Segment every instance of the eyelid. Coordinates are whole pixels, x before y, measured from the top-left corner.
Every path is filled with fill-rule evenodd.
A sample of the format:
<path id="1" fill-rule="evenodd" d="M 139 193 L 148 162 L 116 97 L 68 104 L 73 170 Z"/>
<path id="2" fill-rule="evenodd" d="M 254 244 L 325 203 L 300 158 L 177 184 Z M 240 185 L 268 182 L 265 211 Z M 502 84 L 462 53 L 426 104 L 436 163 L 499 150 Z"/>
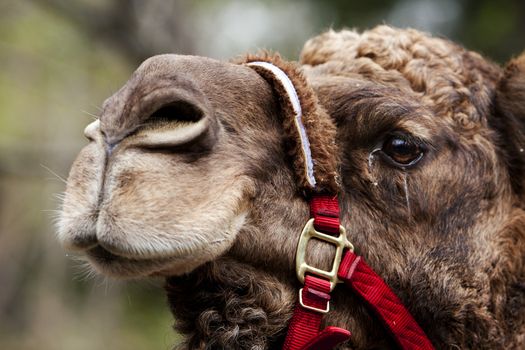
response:
<path id="1" fill-rule="evenodd" d="M 412 133 L 407 131 L 398 129 L 390 132 L 386 134 L 381 140 L 381 145 L 383 145 L 389 138 L 394 137 L 398 137 L 403 139 L 409 142 L 416 144 L 420 147 L 422 147 L 424 151 L 434 148 L 431 141 L 421 137 L 416 136 Z"/>

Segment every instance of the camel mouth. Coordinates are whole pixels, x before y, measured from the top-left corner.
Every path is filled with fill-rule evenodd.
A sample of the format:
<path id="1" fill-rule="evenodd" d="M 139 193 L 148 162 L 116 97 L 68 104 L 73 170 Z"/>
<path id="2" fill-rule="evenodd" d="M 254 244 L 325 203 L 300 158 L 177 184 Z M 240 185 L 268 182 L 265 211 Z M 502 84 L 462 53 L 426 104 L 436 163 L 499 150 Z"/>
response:
<path id="1" fill-rule="evenodd" d="M 96 260 L 98 262 L 104 264 L 110 264 L 116 260 L 121 259 L 129 260 L 132 261 L 132 259 L 124 258 L 112 253 L 101 246 L 97 244 L 96 246 L 87 250 L 87 255 L 92 258 Z"/>
<path id="2" fill-rule="evenodd" d="M 155 239 L 155 237 L 146 237 L 146 239 L 137 239 L 146 229 L 142 227 L 129 226 L 113 220 L 105 221 L 100 221 L 100 215 L 95 218 L 91 217 L 83 221 L 65 222 L 61 225 L 60 237 L 64 246 L 70 251 L 84 255 L 97 273 L 109 277 L 127 279 L 145 278 L 155 276 L 175 276 L 191 272 L 196 268 L 212 259 L 217 252 L 223 252 L 229 247 L 231 242 L 228 238 L 237 234 L 242 226 L 247 214 L 243 211 L 230 220 L 214 226 L 223 228 L 219 231 L 228 234 L 209 237 L 201 235 L 202 230 L 188 232 L 173 220 L 172 224 L 182 229 L 169 231 L 164 236 L 164 240 Z"/>
<path id="3" fill-rule="evenodd" d="M 84 251 L 87 258 L 98 271 L 109 276 L 121 278 L 132 278 L 170 274 L 162 272 L 170 270 L 174 266 L 176 266 L 180 259 L 176 257 L 157 258 L 155 259 L 147 258 L 143 259 L 137 258 L 129 258 L 114 253 L 97 244 L 96 246 Z"/>

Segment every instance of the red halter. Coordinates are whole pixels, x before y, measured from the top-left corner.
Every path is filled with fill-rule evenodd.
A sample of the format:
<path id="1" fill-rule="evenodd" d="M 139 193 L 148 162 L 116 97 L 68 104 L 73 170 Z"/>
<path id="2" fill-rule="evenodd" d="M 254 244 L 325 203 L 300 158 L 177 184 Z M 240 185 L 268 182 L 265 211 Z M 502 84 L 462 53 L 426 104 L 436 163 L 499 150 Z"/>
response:
<path id="1" fill-rule="evenodd" d="M 304 280 L 304 286 L 299 292 L 299 302 L 296 306 L 288 330 L 283 350 L 329 350 L 350 338 L 350 332 L 344 329 L 330 326 L 320 331 L 321 321 L 325 313 L 329 312 L 330 304 L 330 292 L 338 281 L 344 282 L 367 306 L 383 324 L 400 348 L 406 350 L 429 350 L 434 348 L 423 331 L 399 299 L 382 279 L 365 263 L 363 258 L 353 253 L 353 247 L 348 248 L 338 240 L 334 234 L 340 236 L 345 234 L 339 223 L 339 204 L 336 196 L 329 196 L 317 195 L 310 200 L 311 215 L 313 219 L 313 227 L 308 223 L 305 229 L 316 231 L 308 234 L 308 238 L 314 237 L 336 245 L 336 250 L 345 248 L 343 260 L 339 260 L 337 252 L 333 265 L 332 271 L 320 273 L 315 269 L 307 268 Z M 335 269 L 337 276 L 327 278 Z M 298 252 L 298 256 L 304 255 L 304 251 Z M 303 245 L 299 243 L 298 251 Z M 304 230 L 301 241 L 305 235 Z"/>
<path id="2" fill-rule="evenodd" d="M 363 258 L 354 254 L 352 245 L 347 239 L 345 230 L 340 224 L 338 199 L 336 194 L 324 195 L 315 194 L 310 201 L 311 218 L 302 231 L 298 245 L 296 257 L 297 278 L 305 285 L 300 289 L 298 300 L 288 330 L 283 350 L 329 350 L 350 338 L 350 332 L 341 328 L 330 326 L 320 331 L 320 325 L 324 314 L 330 312 L 330 293 L 336 286 L 338 282 L 342 282 L 356 294 L 378 318 L 401 349 L 410 350 L 429 350 L 434 348 L 423 331 L 399 299 L 379 276 L 365 263 Z M 293 110 L 291 114 L 296 128 L 295 132 L 298 136 L 296 142 L 301 145 L 303 168 L 296 170 L 309 186 L 313 193 L 317 193 L 314 163 L 306 129 L 303 124 L 301 104 L 293 83 L 284 71 L 267 60 L 265 62 L 255 61 L 247 64 L 257 71 L 272 75 L 273 84 L 280 84 L 279 90 L 290 103 Z M 331 271 L 320 270 L 307 264 L 305 258 L 308 242 L 312 237 L 336 246 L 336 252 Z"/>

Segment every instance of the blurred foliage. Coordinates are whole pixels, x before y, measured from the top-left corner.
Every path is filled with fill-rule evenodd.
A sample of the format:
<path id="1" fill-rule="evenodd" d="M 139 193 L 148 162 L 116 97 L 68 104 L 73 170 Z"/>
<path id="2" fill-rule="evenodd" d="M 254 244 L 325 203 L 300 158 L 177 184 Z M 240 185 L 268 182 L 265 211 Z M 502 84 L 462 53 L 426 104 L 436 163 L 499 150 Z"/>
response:
<path id="1" fill-rule="evenodd" d="M 417 0 L 320 1 L 278 0 L 256 1 L 229 0 L 177 1 L 153 0 L 77 0 L 3 0 L 0 6 L 0 172 L 0 349 L 44 350 L 49 349 L 168 349 L 178 340 L 171 330 L 172 318 L 166 307 L 160 281 L 123 283 L 90 278 L 76 257 L 66 256 L 54 238 L 52 219 L 58 206 L 68 169 L 76 154 L 85 143 L 82 134 L 83 126 L 96 118 L 103 100 L 121 86 L 138 63 L 148 56 L 162 52 L 173 52 L 204 55 L 223 59 L 262 47 L 274 49 L 292 59 L 296 58 L 304 41 L 313 35 L 329 28 L 349 27 L 363 29 L 385 22 L 401 27 L 410 26 L 451 38 L 502 63 L 525 48 L 525 2 L 521 0 Z"/>
<path id="2" fill-rule="evenodd" d="M 79 263 L 66 256 L 54 237 L 54 229 L 51 222 L 59 202 L 52 197 L 64 189 L 63 181 L 45 168 L 52 169 L 64 177 L 75 155 L 83 144 L 82 127 L 94 118 L 103 99 L 117 89 L 126 79 L 132 67 L 123 55 L 88 38 L 82 30 L 60 15 L 25 2 L 13 2 L 1 5 L 0 36 L 0 63 L 3 67 L 0 78 L 0 349 L 88 349 L 109 347 L 115 349 L 146 348 L 169 349 L 176 339 L 171 329 L 172 319 L 165 305 L 164 296 L 158 285 L 134 285 L 86 279 Z"/>

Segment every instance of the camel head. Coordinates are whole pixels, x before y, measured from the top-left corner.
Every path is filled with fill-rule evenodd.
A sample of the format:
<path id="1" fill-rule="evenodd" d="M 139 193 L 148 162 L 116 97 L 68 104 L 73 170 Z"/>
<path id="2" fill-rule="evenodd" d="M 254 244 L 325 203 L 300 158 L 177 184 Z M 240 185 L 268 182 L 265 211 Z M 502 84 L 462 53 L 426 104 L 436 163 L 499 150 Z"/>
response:
<path id="1" fill-rule="evenodd" d="M 247 63 L 259 59 L 282 67 L 294 84 L 304 109 L 305 127 L 312 147 L 313 169 L 319 182 L 318 190 L 338 191 L 342 224 L 355 248 L 397 293 L 438 348 L 517 348 L 525 345 L 525 217 L 524 206 L 525 128 L 525 55 L 511 61 L 504 69 L 451 42 L 414 31 L 381 26 L 361 34 L 352 31 L 328 32 L 306 42 L 298 64 L 267 54 L 226 63 L 197 56 L 161 55 L 146 60 L 119 91 L 105 101 L 100 119 L 87 126 L 85 134 L 89 142 L 79 153 L 70 173 L 57 236 L 67 249 L 83 253 L 98 272 L 115 277 L 166 276 L 170 304 L 178 321 L 178 329 L 187 335 L 186 348 L 280 348 L 300 285 L 295 276 L 295 251 L 300 231 L 309 217 L 307 197 L 317 190 L 309 188 L 302 166 L 305 160 L 288 118 L 291 108 L 275 80 Z M 349 328 L 354 335 L 346 347 L 358 349 L 389 347 L 390 340 L 369 312 L 348 291 L 335 289 L 332 312 L 325 317 L 326 324 Z M 308 248 L 308 263 L 325 268 L 331 263 L 333 247 L 314 240 Z"/>

